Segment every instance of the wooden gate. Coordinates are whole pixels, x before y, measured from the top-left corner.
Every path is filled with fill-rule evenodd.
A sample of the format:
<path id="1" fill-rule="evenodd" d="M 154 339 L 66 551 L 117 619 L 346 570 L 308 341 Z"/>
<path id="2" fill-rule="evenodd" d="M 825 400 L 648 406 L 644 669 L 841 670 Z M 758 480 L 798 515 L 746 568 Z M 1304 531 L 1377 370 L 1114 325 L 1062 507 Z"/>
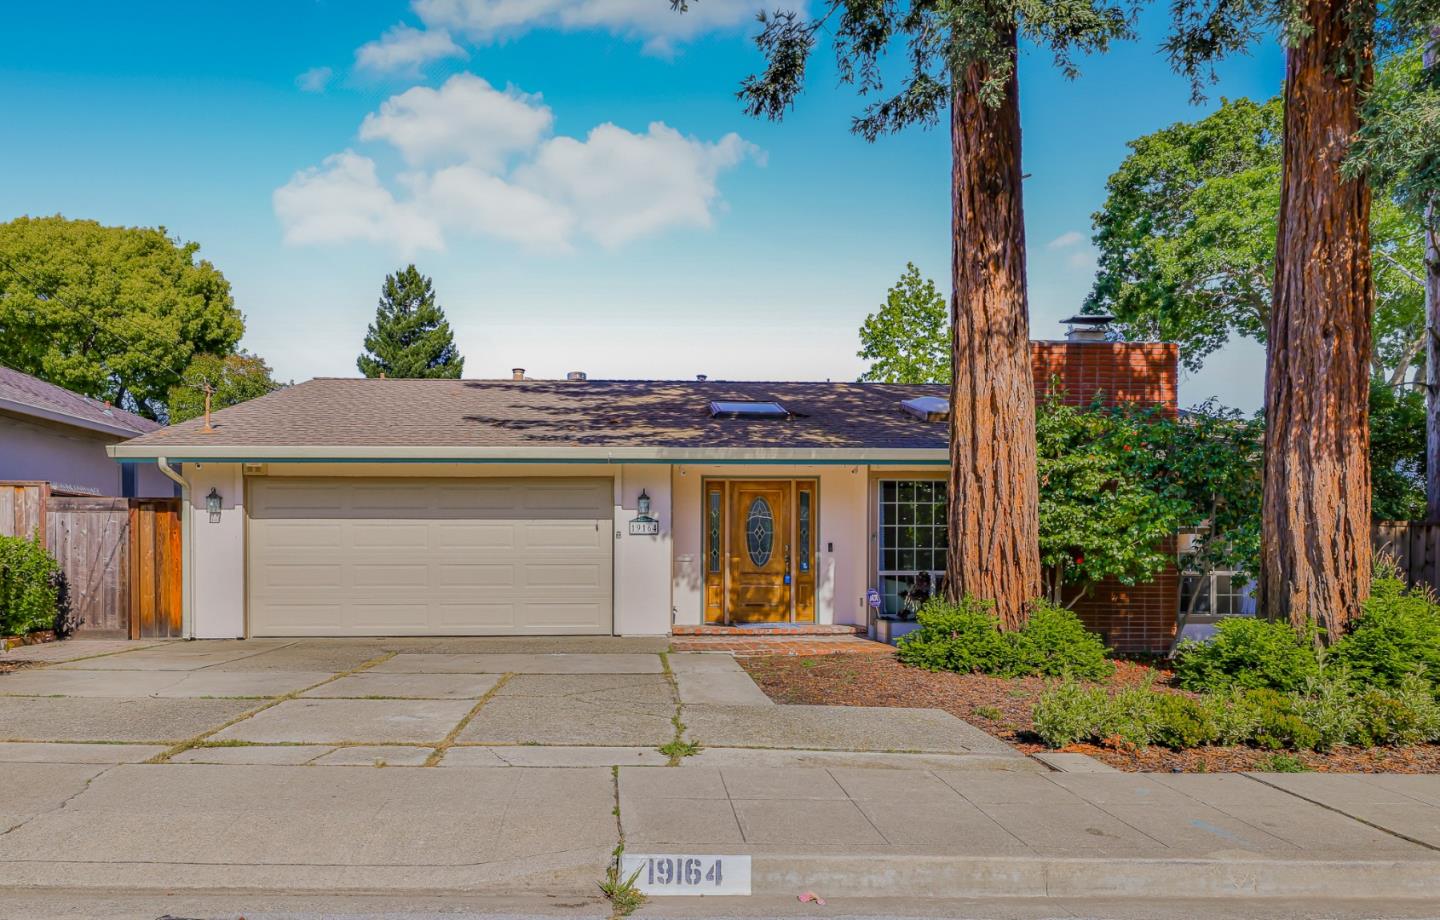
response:
<path id="1" fill-rule="evenodd" d="M 83 621 L 77 632 L 93 637 L 165 638 L 181 636 L 182 559 L 179 499 L 133 499 L 53 494 L 46 483 L 0 483 L 0 535 L 31 537 L 37 534 L 65 572 L 73 611 Z"/>

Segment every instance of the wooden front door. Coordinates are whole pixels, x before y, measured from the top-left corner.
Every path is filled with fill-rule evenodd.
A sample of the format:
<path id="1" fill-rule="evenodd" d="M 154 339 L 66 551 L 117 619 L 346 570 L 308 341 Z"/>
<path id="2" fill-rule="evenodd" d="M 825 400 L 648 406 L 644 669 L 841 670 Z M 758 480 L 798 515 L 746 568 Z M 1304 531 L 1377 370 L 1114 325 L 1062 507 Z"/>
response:
<path id="1" fill-rule="evenodd" d="M 791 516 L 793 483 L 788 481 L 731 482 L 727 552 L 728 598 L 727 609 L 731 623 L 787 622 L 792 618 L 792 525 Z"/>

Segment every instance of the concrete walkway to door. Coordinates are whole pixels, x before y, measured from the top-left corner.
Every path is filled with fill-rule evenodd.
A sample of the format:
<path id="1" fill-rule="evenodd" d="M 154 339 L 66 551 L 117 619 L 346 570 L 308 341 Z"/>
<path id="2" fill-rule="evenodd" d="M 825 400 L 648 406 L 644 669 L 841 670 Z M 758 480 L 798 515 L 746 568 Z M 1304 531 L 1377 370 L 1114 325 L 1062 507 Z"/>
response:
<path id="1" fill-rule="evenodd" d="M 1336 897 L 1440 898 L 1440 777 L 1168 776 L 1058 774 L 948 714 L 936 710 L 773 705 L 727 655 L 667 653 L 665 640 L 339 639 L 103 646 L 71 641 L 45 664 L 0 675 L 0 889 L 406 891 L 591 896 L 617 842 L 633 853 L 725 853 L 751 856 L 756 894 L 943 897 L 1314 896 L 1333 883 Z M 672 758 L 658 750 L 679 739 L 701 744 L 698 755 Z"/>

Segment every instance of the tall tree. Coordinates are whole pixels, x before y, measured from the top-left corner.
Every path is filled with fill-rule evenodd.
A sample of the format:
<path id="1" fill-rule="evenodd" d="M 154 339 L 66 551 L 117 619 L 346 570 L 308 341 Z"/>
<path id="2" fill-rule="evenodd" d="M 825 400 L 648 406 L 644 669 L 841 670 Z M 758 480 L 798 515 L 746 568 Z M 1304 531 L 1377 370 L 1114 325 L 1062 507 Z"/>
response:
<path id="1" fill-rule="evenodd" d="M 260 356 L 243 351 L 228 355 L 197 355 L 184 372 L 181 383 L 170 390 L 168 401 L 170 423 L 176 423 L 203 415 L 206 408 L 206 395 L 210 395 L 210 408 L 214 411 L 265 395 L 281 386 L 273 379 L 270 367 Z"/>
<path id="2" fill-rule="evenodd" d="M 1436 21 L 1437 0 L 1412 0 L 1387 6 L 1388 20 L 1378 21 L 1376 0 L 1251 0 L 1216 4 L 1205 0 L 1176 0 L 1176 30 L 1167 47 L 1180 69 L 1202 79 L 1217 56 L 1245 47 L 1267 23 L 1281 26 L 1287 45 L 1281 191 L 1275 282 L 1267 334 L 1265 479 L 1261 547 L 1261 603 L 1268 616 L 1288 619 L 1302 630 L 1314 622 L 1332 642 L 1343 633 L 1348 618 L 1368 594 L 1371 572 L 1368 404 L 1372 301 L 1369 223 L 1372 194 L 1365 179 L 1345 169 L 1351 142 L 1360 127 L 1360 107 L 1370 82 L 1376 34 L 1410 41 L 1420 24 Z"/>
<path id="3" fill-rule="evenodd" d="M 1264 343 L 1270 317 L 1281 184 L 1282 102 L 1279 96 L 1261 104 L 1245 99 L 1224 101 L 1217 111 L 1191 122 L 1180 122 L 1130 141 L 1130 153 L 1107 181 L 1107 200 L 1093 218 L 1100 265 L 1085 311 L 1114 314 L 1127 337 L 1178 341 L 1185 365 L 1195 371 L 1233 335 Z M 1376 188 L 1371 224 L 1376 299 L 1371 374 L 1399 386 L 1417 366 L 1424 340 L 1422 235 L 1417 219 L 1392 186 Z M 1381 70 L 1382 83 L 1394 65 Z"/>
<path id="4" fill-rule="evenodd" d="M 232 298 L 229 282 L 210 262 L 196 258 L 199 245 L 173 240 L 163 228 L 108 227 L 96 222 L 55 217 L 22 217 L 0 225 L 0 363 L 66 388 L 164 422 L 167 416 L 166 399 L 196 354 L 229 354 L 244 331 L 243 319 Z"/>
<path id="5" fill-rule="evenodd" d="M 863 381 L 912 384 L 947 382 L 951 375 L 951 351 L 948 306 L 932 280 L 923 277 L 913 262 L 908 264 L 896 285 L 890 288 L 885 302 L 877 312 L 868 315 L 860 330 L 861 349 L 857 355 L 872 362 L 859 379 Z"/>
<path id="6" fill-rule="evenodd" d="M 450 327 L 442 308 L 437 305 L 431 279 L 423 275 L 412 264 L 385 279 L 374 322 L 368 328 L 364 343 L 365 351 L 357 358 L 357 366 L 366 377 L 459 379 L 462 375 L 464 360 L 455 345 Z"/>
<path id="7" fill-rule="evenodd" d="M 885 93 L 882 60 L 888 49 L 903 45 L 907 60 L 901 87 L 869 105 L 851 126 L 868 141 L 916 124 L 934 126 L 949 107 L 952 162 L 952 336 L 948 593 L 992 600 L 1004 626 L 1018 627 L 1041 590 L 1033 384 L 1029 351 L 1017 58 L 1020 38 L 1049 50 L 1066 75 L 1076 74 L 1075 53 L 1104 51 L 1112 40 L 1130 35 L 1131 0 L 1080 0 L 1058 3 L 1029 0 L 824 0 L 813 17 L 787 10 L 763 17 L 757 44 L 767 60 L 763 71 L 744 80 L 738 94 L 749 114 L 779 119 L 792 107 L 804 84 L 808 59 L 823 34 L 834 47 L 841 81 L 868 95 Z M 690 0 L 672 0 L 682 12 Z"/>

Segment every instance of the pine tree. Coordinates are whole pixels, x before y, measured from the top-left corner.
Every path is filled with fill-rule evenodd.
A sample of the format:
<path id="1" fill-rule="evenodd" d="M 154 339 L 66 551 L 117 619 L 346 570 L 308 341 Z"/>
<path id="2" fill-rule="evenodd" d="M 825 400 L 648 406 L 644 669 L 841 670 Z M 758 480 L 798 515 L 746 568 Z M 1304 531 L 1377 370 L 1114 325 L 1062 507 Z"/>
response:
<path id="1" fill-rule="evenodd" d="M 462 375 L 464 361 L 454 342 L 452 331 L 441 307 L 436 304 L 431 279 L 423 275 L 412 264 L 395 274 L 386 276 L 374 321 L 368 328 L 364 343 L 365 351 L 357 358 L 357 366 L 366 377 L 459 379 Z"/>

